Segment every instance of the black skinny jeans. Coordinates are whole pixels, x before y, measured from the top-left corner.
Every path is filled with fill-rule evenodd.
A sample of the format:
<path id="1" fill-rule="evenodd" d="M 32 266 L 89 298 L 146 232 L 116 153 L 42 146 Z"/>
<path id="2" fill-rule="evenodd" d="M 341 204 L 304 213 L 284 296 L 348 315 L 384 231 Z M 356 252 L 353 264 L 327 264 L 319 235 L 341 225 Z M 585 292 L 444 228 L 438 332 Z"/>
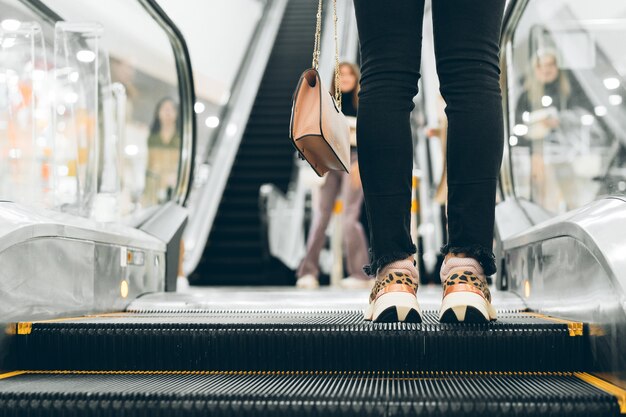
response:
<path id="1" fill-rule="evenodd" d="M 499 74 L 499 41 L 505 0 L 432 0 L 432 8 L 436 61 L 441 93 L 447 105 L 446 112 L 448 119 L 447 156 L 448 182 L 448 244 L 442 248 L 442 253 L 465 253 L 479 260 L 487 276 L 496 272 L 495 259 L 492 250 L 497 175 L 501 164 L 503 145 L 503 120 Z M 420 75 L 421 47 L 424 0 L 354 0 L 361 48 L 362 72 L 357 128 L 360 170 L 370 229 L 370 263 L 363 270 L 375 276 L 377 269 L 393 261 L 405 258 L 416 251 L 409 233 L 413 152 L 409 119 Z"/>

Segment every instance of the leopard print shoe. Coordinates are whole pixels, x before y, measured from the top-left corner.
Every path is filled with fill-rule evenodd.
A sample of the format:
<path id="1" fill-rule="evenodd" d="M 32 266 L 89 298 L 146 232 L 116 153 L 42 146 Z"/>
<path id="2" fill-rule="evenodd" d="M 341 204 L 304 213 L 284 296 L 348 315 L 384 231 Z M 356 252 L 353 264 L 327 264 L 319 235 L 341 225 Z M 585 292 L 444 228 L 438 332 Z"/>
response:
<path id="1" fill-rule="evenodd" d="M 491 304 L 491 296 L 483 270 L 477 260 L 470 258 L 451 257 L 443 263 L 440 273 L 444 292 L 439 317 L 440 322 L 453 323 L 464 322 L 473 323 L 488 322 L 497 319 L 496 311 Z"/>
<path id="2" fill-rule="evenodd" d="M 416 323 L 421 323 L 421 312 L 416 296 L 419 279 L 418 273 L 412 257 L 404 260 L 395 261 L 378 271 L 375 284 L 370 295 L 369 304 L 363 319 L 378 322 L 395 322 L 400 321 Z"/>

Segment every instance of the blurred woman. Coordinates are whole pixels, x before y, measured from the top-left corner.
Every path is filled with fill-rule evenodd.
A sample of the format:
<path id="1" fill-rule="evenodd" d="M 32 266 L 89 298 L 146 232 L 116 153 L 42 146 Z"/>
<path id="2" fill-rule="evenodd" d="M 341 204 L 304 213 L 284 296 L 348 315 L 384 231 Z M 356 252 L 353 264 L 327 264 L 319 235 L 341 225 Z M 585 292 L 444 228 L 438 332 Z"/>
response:
<path id="1" fill-rule="evenodd" d="M 558 111 L 568 109 L 571 92 L 571 86 L 568 76 L 560 69 L 556 52 L 550 49 L 539 49 L 531 61 L 531 68 L 524 84 L 524 90 L 518 101 L 516 111 L 518 122 L 529 123 L 529 138 L 543 138 L 550 130 L 558 127 Z"/>
<path id="2" fill-rule="evenodd" d="M 178 118 L 178 105 L 172 98 L 166 97 L 157 104 L 148 139 L 148 160 L 146 180 L 147 196 L 151 203 L 161 203 L 169 200 L 177 182 L 181 140 Z"/>
<path id="3" fill-rule="evenodd" d="M 541 48 L 536 51 L 531 61 L 529 71 L 524 83 L 524 90 L 517 101 L 515 133 L 518 139 L 518 147 L 528 147 L 530 152 L 530 198 L 550 211 L 557 212 L 561 211 L 571 204 L 571 200 L 577 188 L 574 173 L 564 176 L 566 180 L 563 184 L 563 175 L 557 175 L 557 170 L 571 170 L 567 163 L 557 163 L 549 158 L 550 150 L 561 149 L 560 153 L 562 162 L 566 161 L 563 157 L 580 146 L 584 140 L 581 136 L 582 130 L 581 117 L 585 115 L 593 115 L 594 107 L 577 85 L 561 67 L 557 52 L 550 48 Z"/>
<path id="4" fill-rule="evenodd" d="M 315 212 L 307 243 L 307 252 L 297 272 L 296 287 L 313 289 L 319 287 L 319 259 L 321 250 L 325 244 L 326 230 L 330 220 L 336 199 L 340 194 L 343 204 L 343 231 L 342 235 L 345 251 L 347 270 L 349 277 L 342 281 L 342 286 L 352 288 L 369 287 L 373 281 L 361 270 L 368 260 L 366 237 L 360 219 L 363 196 L 358 170 L 358 164 L 356 148 L 356 120 L 358 101 L 359 80 L 360 76 L 358 67 L 351 63 L 344 62 L 340 64 L 342 101 L 342 111 L 351 125 L 351 165 L 350 174 L 337 171 L 331 171 L 326 175 L 325 180 L 320 189 L 319 203 Z M 329 91 L 335 91 L 334 79 Z"/>

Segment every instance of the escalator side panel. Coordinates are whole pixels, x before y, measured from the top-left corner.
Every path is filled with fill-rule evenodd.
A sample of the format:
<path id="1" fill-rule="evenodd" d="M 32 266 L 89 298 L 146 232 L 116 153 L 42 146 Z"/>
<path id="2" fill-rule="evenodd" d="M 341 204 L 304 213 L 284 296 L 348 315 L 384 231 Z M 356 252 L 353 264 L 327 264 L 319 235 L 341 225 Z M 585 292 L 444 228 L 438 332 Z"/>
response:
<path id="1" fill-rule="evenodd" d="M 503 243 L 507 262 L 506 267 L 510 289 L 521 295 L 531 310 L 558 316 L 573 320 L 585 320 L 592 330 L 590 340 L 590 363 L 594 372 L 611 372 L 626 381 L 626 288 L 626 257 L 624 257 L 623 242 L 626 235 L 626 223 L 624 216 L 626 201 L 621 198 L 605 198 L 573 211 L 557 216 L 553 219 L 508 239 Z"/>

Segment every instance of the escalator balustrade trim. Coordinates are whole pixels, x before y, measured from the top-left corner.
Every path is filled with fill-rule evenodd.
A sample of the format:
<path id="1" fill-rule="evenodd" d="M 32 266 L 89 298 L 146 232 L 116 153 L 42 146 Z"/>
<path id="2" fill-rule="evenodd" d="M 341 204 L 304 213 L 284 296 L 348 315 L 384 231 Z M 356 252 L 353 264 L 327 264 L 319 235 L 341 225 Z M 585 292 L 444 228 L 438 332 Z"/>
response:
<path id="1" fill-rule="evenodd" d="M 122 317 L 129 314 L 125 312 L 113 312 L 111 313 L 104 313 L 91 315 L 77 316 L 65 317 L 45 320 L 41 320 L 32 322 L 19 322 L 15 324 L 15 330 L 10 330 L 10 334 L 26 335 L 30 334 L 32 330 L 33 323 L 48 323 L 68 321 L 85 320 L 97 318 L 102 318 L 106 317 L 109 318 Z"/>
<path id="2" fill-rule="evenodd" d="M 27 373 L 29 371 L 9 371 L 11 372 L 0 373 L 0 380 L 10 378 L 14 376 L 15 376 Z"/>
<path id="3" fill-rule="evenodd" d="M 593 375 L 588 373 L 575 373 L 574 375 L 579 378 L 592 385 L 616 397 L 618 402 L 621 414 L 626 414 L 626 389 L 625 389 Z"/>
<path id="4" fill-rule="evenodd" d="M 572 321 L 558 318 L 538 313 L 531 312 L 527 312 L 528 315 L 543 319 L 552 321 L 558 323 L 562 323 L 567 324 L 570 336 L 583 336 L 584 332 L 584 324 L 581 322 Z"/>

